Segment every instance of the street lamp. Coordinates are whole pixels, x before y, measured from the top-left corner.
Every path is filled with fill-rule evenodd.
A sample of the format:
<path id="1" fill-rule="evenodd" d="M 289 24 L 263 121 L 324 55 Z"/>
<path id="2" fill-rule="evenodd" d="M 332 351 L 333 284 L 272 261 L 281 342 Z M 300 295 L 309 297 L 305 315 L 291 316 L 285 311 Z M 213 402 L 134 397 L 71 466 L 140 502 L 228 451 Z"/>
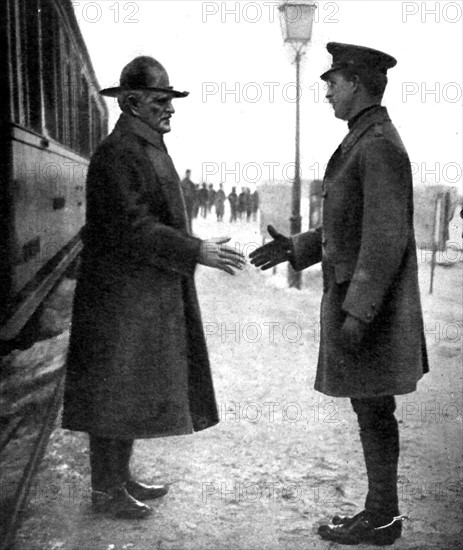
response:
<path id="1" fill-rule="evenodd" d="M 300 64 L 304 49 L 311 39 L 315 10 L 317 6 L 314 2 L 287 0 L 279 6 L 281 24 L 284 42 L 290 44 L 294 52 L 294 62 L 296 65 L 296 141 L 295 164 L 295 172 L 292 190 L 292 211 L 290 221 L 290 233 L 293 235 L 301 232 L 301 216 L 300 212 L 301 202 L 300 145 Z M 301 276 L 300 272 L 295 272 L 289 265 L 289 286 L 299 289 L 301 288 Z"/>

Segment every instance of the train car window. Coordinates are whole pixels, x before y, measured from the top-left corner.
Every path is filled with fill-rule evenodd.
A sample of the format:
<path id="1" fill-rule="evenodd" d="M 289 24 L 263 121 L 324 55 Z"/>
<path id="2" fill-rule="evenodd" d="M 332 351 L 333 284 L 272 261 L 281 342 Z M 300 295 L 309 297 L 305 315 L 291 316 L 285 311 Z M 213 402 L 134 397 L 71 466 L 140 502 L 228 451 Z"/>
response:
<path id="1" fill-rule="evenodd" d="M 64 38 L 62 29 L 58 26 L 56 35 L 57 41 L 55 53 L 56 87 L 56 97 L 55 95 L 58 127 L 58 139 L 61 143 L 66 144 L 66 134 L 67 118 L 65 113 L 66 105 L 66 99 L 64 95 L 64 80 L 63 69 L 64 67 L 63 58 Z"/>
<path id="2" fill-rule="evenodd" d="M 73 107 L 74 103 L 71 67 L 71 51 L 70 40 L 66 30 L 62 29 L 61 31 L 62 71 L 62 87 L 61 92 L 62 101 L 60 106 L 61 110 L 62 123 L 62 140 L 64 144 L 71 148 L 73 147 Z"/>
<path id="3" fill-rule="evenodd" d="M 70 116 L 72 119 L 72 126 L 73 130 L 72 139 L 72 148 L 76 151 L 80 151 L 79 128 L 79 110 L 80 88 L 80 81 L 81 67 L 78 59 L 74 58 L 70 68 L 72 81 L 72 101 L 70 95 Z"/>
<path id="4" fill-rule="evenodd" d="M 13 121 L 25 127 L 46 135 L 84 156 L 89 156 L 104 136 L 106 132 L 106 112 L 99 101 L 93 94 L 93 78 L 87 74 L 85 62 L 81 62 L 79 46 L 75 44 L 73 35 L 55 2 L 48 0 L 8 0 L 8 11 L 11 24 L 8 38 L 11 55 L 10 68 L 13 81 L 11 96 Z"/>
<path id="5" fill-rule="evenodd" d="M 75 127 L 73 112 L 74 114 L 74 91 L 71 64 L 67 63 L 66 67 L 65 78 L 65 88 L 67 112 L 65 113 L 67 121 L 67 131 L 66 142 L 71 148 L 75 148 Z"/>
<path id="6" fill-rule="evenodd" d="M 90 156 L 90 114 L 89 110 L 90 106 L 89 90 L 89 86 L 85 77 L 82 74 L 81 81 L 79 103 L 79 152 L 85 156 Z"/>
<path id="7" fill-rule="evenodd" d="M 16 0 L 9 5 L 13 23 L 11 27 L 11 39 L 10 43 L 12 56 L 11 61 L 13 81 L 15 85 L 13 89 L 13 120 L 20 125 L 38 132 L 42 131 L 40 84 L 39 39 L 39 29 L 38 4 L 37 0 Z"/>
<path id="8" fill-rule="evenodd" d="M 10 22 L 11 20 L 10 34 L 11 67 L 12 73 L 12 119 L 19 124 L 21 120 L 20 82 L 20 68 L 19 61 L 20 57 L 19 28 L 18 6 L 17 2 L 10 2 L 8 6 L 10 13 Z"/>
<path id="9" fill-rule="evenodd" d="M 91 102 L 92 108 L 92 151 L 95 150 L 100 140 L 101 131 L 100 124 L 100 114 L 98 106 L 95 100 L 93 98 Z"/>
<path id="10" fill-rule="evenodd" d="M 45 109 L 45 121 L 48 134 L 55 139 L 59 139 L 58 111 L 56 101 L 59 74 L 57 62 L 58 42 L 59 39 L 56 14 L 51 3 L 45 1 L 42 5 L 42 21 L 46 21 L 47 25 L 47 30 L 42 35 L 42 56 L 43 78 Z"/>
<path id="11" fill-rule="evenodd" d="M 26 118 L 25 123 L 26 126 L 38 132 L 42 132 L 42 125 L 41 86 L 41 81 L 39 51 L 39 9 L 37 0 L 28 0 L 25 24 L 25 45 L 26 75 L 25 80 L 27 84 L 24 95 L 25 111 Z M 25 4 L 27 0 L 23 0 Z"/>

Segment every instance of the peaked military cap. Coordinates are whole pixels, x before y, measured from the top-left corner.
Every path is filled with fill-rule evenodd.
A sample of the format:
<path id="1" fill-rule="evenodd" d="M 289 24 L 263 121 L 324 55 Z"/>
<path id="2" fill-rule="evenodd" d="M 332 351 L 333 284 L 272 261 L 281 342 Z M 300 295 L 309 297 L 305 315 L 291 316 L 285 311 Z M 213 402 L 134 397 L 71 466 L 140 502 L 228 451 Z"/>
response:
<path id="1" fill-rule="evenodd" d="M 366 69 L 386 73 L 388 69 L 392 68 L 397 64 L 397 60 L 393 57 L 381 51 L 362 46 L 333 42 L 327 43 L 327 49 L 333 58 L 332 65 L 329 70 L 324 73 L 319 77 L 323 80 L 327 80 L 329 74 L 334 71 L 347 68 L 351 68 Z"/>
<path id="2" fill-rule="evenodd" d="M 175 90 L 170 84 L 167 72 L 160 62 L 151 57 L 145 56 L 141 56 L 134 59 L 123 68 L 120 78 L 120 85 L 118 86 L 104 89 L 99 92 L 101 95 L 109 97 L 118 97 L 122 92 L 144 90 L 162 92 L 178 98 L 188 96 L 190 92 L 182 92 Z"/>

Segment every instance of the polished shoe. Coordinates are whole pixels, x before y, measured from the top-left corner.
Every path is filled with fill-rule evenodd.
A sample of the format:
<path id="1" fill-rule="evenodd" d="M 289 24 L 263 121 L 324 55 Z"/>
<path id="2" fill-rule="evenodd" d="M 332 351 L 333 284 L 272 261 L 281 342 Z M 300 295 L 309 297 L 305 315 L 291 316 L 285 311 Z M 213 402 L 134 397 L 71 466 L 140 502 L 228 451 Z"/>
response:
<path id="1" fill-rule="evenodd" d="M 133 497 L 138 500 L 152 500 L 163 497 L 168 493 L 168 487 L 164 485 L 148 485 L 132 480 L 126 482 L 126 488 L 128 493 Z"/>
<path id="2" fill-rule="evenodd" d="M 333 525 L 323 525 L 319 527 L 318 532 L 323 539 L 333 541 L 339 544 L 354 545 L 364 543 L 381 546 L 393 544 L 396 539 L 400 538 L 402 531 L 402 522 L 407 516 L 400 516 L 392 517 L 380 523 L 374 522 L 372 516 L 366 510 L 352 517 L 348 517 L 342 518 L 338 516 L 333 517 Z"/>
<path id="3" fill-rule="evenodd" d="M 366 513 L 363 511 L 359 513 L 361 514 L 357 514 L 353 516 L 344 516 L 344 517 L 337 515 L 333 516 L 332 520 L 332 524 L 335 525 L 339 525 L 348 524 L 358 517 L 358 515 Z"/>
<path id="4" fill-rule="evenodd" d="M 365 514 L 366 512 L 367 511 L 363 511 L 358 514 L 353 516 L 344 516 L 344 517 L 337 515 L 333 516 L 332 521 L 332 525 L 345 525 L 350 523 L 354 520 L 361 514 Z M 408 517 L 407 515 L 401 515 L 399 516 L 398 516 L 402 521 L 409 518 Z"/>
<path id="5" fill-rule="evenodd" d="M 106 492 L 93 490 L 92 493 L 92 507 L 95 512 L 111 512 L 115 517 L 123 519 L 142 519 L 148 516 L 153 511 L 150 507 L 136 499 L 128 493 L 124 484 L 123 484 Z"/>
<path id="6" fill-rule="evenodd" d="M 91 497 L 91 502 L 92 508 L 94 512 L 103 513 L 112 511 L 111 510 L 112 497 L 109 492 L 97 490 L 92 490 Z"/>

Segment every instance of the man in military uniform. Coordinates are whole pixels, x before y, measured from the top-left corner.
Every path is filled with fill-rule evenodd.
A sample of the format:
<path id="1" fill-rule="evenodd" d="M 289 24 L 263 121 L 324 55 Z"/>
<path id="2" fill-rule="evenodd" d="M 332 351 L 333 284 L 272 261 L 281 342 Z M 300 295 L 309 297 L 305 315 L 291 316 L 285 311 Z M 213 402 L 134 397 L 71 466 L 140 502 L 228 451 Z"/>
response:
<path id="1" fill-rule="evenodd" d="M 265 270 L 287 259 L 297 271 L 322 261 L 324 289 L 321 310 L 321 339 L 315 389 L 329 396 L 349 397 L 358 419 L 368 479 L 368 493 L 364 510 L 353 517 L 333 517 L 332 524 L 320 526 L 318 531 L 322 538 L 344 544 L 390 544 L 401 535 L 402 528 L 398 505 L 397 474 L 399 443 L 398 423 L 394 415 L 395 395 L 411 393 L 428 368 L 417 274 L 416 248 L 413 224 L 413 196 L 411 168 L 406 150 L 381 101 L 387 82 L 387 70 L 396 65 L 396 60 L 389 55 L 369 48 L 330 42 L 327 47 L 333 58 L 332 67 L 320 77 L 328 83 L 327 99 L 333 105 L 335 117 L 348 121 L 349 132 L 329 161 L 323 183 L 323 221 L 322 228 L 286 238 L 269 225 L 269 232 L 274 240 L 251 253 L 251 262 Z"/>

